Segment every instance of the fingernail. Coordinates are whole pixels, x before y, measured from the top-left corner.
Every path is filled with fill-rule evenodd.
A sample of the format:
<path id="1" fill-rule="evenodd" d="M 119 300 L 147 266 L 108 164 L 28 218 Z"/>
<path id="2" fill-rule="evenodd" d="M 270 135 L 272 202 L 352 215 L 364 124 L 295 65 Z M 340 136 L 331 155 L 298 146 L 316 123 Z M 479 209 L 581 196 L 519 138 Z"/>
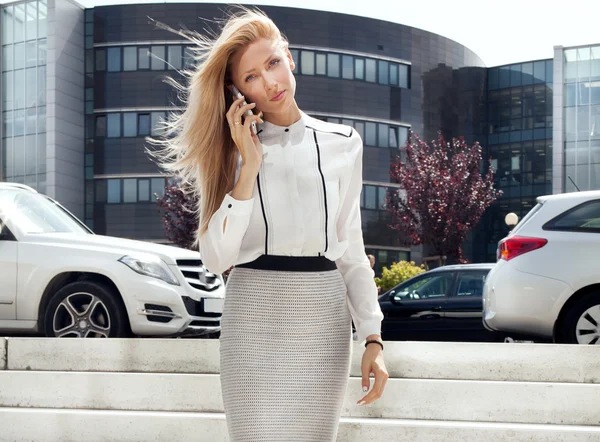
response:
<path id="1" fill-rule="evenodd" d="M 361 406 L 365 405 L 365 401 L 362 401 L 357 404 L 360 406 Z"/>
<path id="2" fill-rule="evenodd" d="M 363 392 L 367 392 L 368 391 L 368 387 L 367 386 L 363 386 L 362 388 Z"/>

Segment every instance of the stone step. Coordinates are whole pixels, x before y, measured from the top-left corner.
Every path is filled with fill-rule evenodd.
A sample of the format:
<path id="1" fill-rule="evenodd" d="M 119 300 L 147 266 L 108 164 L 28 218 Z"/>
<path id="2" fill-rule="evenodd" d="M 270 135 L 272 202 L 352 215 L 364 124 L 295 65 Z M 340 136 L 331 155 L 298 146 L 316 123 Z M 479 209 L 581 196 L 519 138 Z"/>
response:
<path id="1" fill-rule="evenodd" d="M 96 410 L 70 410 L 3 408 L 0 412 L 0 441 L 21 442 L 41 441 L 48 442 L 106 442 L 110 441 L 129 442 L 161 442 L 175 440 L 193 440 L 197 442 L 228 442 L 224 415 L 219 413 L 147 412 L 135 412 Z M 342 442 L 370 442 L 393 441 L 430 442 L 478 442 L 487 440 L 497 442 L 597 442 L 600 438 L 600 427 L 553 425 L 457 422 L 451 421 L 431 421 L 386 419 L 341 418 L 337 441 Z"/>
<path id="2" fill-rule="evenodd" d="M 368 406 L 360 407 L 355 403 L 362 397 L 361 378 L 351 377 L 341 415 L 348 417 L 418 419 L 483 422 L 506 422 L 539 424 L 600 425 L 597 402 L 600 395 L 600 385 L 591 384 L 413 379 L 389 379 L 383 398 Z M 2 371 L 0 375 L 0 407 L 49 408 L 148 411 L 209 412 L 223 412 L 219 375 L 213 374 L 119 373 Z"/>
<path id="3" fill-rule="evenodd" d="M 387 342 L 385 350 L 386 365 L 391 377 L 406 378 L 511 381 L 590 383 L 600 383 L 600 359 L 594 346 L 539 344 L 406 342 Z M 12 370 L 140 372 L 203 373 L 219 373 L 219 340 L 207 339 L 112 339 L 104 340 L 25 338 L 7 338 L 7 369 Z M 364 348 L 355 342 L 353 349 L 352 376 L 360 376 L 360 360 Z"/>

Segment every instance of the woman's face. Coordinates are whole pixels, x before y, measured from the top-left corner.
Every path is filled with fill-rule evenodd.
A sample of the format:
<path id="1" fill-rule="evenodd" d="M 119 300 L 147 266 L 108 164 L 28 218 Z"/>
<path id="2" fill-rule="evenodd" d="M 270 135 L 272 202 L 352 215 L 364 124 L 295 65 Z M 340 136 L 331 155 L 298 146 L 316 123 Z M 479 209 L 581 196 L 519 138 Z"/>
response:
<path id="1" fill-rule="evenodd" d="M 266 39 L 261 39 L 240 50 L 231 57 L 231 74 L 233 82 L 245 97 L 248 103 L 256 103 L 256 108 L 266 114 L 285 112 L 294 102 L 296 83 L 292 71 L 295 65 L 289 50 L 282 47 L 280 42 Z"/>

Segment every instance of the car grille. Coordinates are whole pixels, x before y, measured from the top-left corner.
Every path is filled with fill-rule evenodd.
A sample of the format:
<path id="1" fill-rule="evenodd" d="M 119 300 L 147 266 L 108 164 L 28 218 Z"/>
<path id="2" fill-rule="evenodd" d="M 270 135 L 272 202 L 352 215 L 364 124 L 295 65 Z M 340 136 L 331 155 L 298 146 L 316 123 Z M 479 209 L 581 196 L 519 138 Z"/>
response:
<path id="1" fill-rule="evenodd" d="M 212 318 L 221 317 L 222 313 L 206 312 L 205 313 L 203 300 L 199 301 L 195 301 L 195 300 L 187 296 L 182 296 L 183 301 L 187 311 L 191 316 L 195 316 Z"/>
<path id="2" fill-rule="evenodd" d="M 192 260 L 189 259 L 185 260 L 176 260 L 177 264 L 185 279 L 189 285 L 198 290 L 210 292 L 218 289 L 221 285 L 221 280 L 214 273 L 207 272 L 201 260 Z"/>

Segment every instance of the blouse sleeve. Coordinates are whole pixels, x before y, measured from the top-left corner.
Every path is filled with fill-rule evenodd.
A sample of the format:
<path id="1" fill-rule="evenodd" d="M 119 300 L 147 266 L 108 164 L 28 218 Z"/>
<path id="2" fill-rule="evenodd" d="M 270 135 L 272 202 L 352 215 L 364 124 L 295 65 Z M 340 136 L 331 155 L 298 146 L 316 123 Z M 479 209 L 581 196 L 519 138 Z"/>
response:
<path id="1" fill-rule="evenodd" d="M 378 293 L 374 278 L 374 272 L 371 267 L 365 251 L 361 223 L 360 198 L 362 187 L 362 166 L 363 144 L 358 132 L 354 131 L 351 138 L 352 148 L 349 154 L 352 168 L 347 189 L 343 198 L 340 214 L 337 225 L 338 238 L 340 242 L 346 241 L 348 245 L 346 250 L 342 256 L 336 260 L 337 267 L 342 274 L 347 287 L 350 311 L 356 327 L 359 342 L 363 341 L 368 335 L 380 333 L 383 316 L 378 301 Z"/>
<path id="2" fill-rule="evenodd" d="M 200 238 L 200 255 L 203 263 L 211 273 L 221 274 L 235 264 L 239 254 L 243 238 L 249 225 L 254 204 L 254 198 L 247 200 L 235 200 L 230 193 L 226 194 L 221 205 L 211 218 L 206 232 Z M 235 184 L 239 180 L 241 166 L 241 157 L 238 156 L 235 178 Z"/>
<path id="3" fill-rule="evenodd" d="M 221 274 L 235 264 L 240 250 L 243 238 L 249 224 L 254 203 L 254 198 L 247 200 L 236 200 L 230 194 L 226 194 L 220 207 L 214 214 L 210 220 L 207 230 L 200 238 L 200 255 L 203 263 L 211 273 Z M 223 228 L 226 219 L 225 228 Z"/>

